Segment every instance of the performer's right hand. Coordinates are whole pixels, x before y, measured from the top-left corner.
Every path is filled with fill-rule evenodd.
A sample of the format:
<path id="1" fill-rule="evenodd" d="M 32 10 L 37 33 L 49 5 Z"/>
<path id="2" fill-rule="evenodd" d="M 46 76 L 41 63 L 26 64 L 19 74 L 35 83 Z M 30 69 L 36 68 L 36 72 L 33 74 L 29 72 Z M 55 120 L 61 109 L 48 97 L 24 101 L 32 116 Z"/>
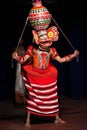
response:
<path id="1" fill-rule="evenodd" d="M 18 57 L 18 53 L 17 52 L 13 52 L 12 54 L 12 58 L 16 60 Z"/>

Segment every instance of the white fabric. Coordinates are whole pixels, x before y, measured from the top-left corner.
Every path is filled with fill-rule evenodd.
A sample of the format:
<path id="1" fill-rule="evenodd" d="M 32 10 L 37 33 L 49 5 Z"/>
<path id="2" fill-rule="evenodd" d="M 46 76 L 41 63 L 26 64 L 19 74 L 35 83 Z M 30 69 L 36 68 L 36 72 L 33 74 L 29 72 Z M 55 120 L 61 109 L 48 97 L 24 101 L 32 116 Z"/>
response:
<path id="1" fill-rule="evenodd" d="M 17 62 L 16 73 L 15 87 L 15 92 L 24 93 L 25 91 L 25 87 L 24 83 L 21 72 L 21 64 Z"/>

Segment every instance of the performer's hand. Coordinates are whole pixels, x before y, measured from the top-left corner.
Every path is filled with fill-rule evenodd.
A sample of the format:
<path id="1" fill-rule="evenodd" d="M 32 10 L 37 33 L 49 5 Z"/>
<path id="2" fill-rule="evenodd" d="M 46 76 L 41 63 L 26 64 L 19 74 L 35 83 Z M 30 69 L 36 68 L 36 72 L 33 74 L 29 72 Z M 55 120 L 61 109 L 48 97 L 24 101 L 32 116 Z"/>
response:
<path id="1" fill-rule="evenodd" d="M 12 54 L 12 58 L 16 60 L 18 56 L 17 52 L 13 52 Z"/>
<path id="2" fill-rule="evenodd" d="M 79 51 L 77 50 L 75 50 L 74 53 L 74 57 L 77 57 L 79 55 Z"/>

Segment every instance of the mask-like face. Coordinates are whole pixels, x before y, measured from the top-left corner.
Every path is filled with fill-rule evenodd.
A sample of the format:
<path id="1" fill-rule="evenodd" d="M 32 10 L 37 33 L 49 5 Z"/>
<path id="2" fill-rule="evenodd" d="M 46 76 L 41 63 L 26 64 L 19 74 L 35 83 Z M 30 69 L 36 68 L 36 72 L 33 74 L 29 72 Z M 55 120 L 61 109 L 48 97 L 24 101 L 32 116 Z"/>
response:
<path id="1" fill-rule="evenodd" d="M 36 44 L 40 44 L 42 46 L 47 47 L 51 46 L 53 41 L 57 41 L 59 39 L 59 35 L 58 37 L 59 33 L 57 29 L 57 27 L 53 26 L 51 27 L 47 30 L 41 30 L 37 32 L 34 30 L 31 32 L 33 33 L 34 39 L 36 43 Z"/>

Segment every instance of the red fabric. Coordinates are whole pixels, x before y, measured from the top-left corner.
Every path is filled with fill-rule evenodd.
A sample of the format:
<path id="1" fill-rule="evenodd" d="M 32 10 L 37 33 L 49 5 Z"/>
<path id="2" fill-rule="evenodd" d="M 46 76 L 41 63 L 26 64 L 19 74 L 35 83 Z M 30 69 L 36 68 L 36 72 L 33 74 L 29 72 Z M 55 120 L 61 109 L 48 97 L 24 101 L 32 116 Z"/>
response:
<path id="1" fill-rule="evenodd" d="M 31 113 L 38 115 L 45 116 L 56 116 L 58 114 L 59 108 L 57 92 L 57 79 L 58 73 L 55 67 L 51 66 L 50 65 L 48 70 L 40 70 L 39 72 L 39 70 L 32 67 L 32 65 L 27 65 L 29 66 L 24 66 L 23 69 L 23 77 L 25 84 L 26 89 L 28 93 L 26 103 L 26 110 Z"/>
<path id="2" fill-rule="evenodd" d="M 34 45 L 29 45 L 28 50 L 27 48 L 26 54 L 32 56 L 33 46 Z"/>

